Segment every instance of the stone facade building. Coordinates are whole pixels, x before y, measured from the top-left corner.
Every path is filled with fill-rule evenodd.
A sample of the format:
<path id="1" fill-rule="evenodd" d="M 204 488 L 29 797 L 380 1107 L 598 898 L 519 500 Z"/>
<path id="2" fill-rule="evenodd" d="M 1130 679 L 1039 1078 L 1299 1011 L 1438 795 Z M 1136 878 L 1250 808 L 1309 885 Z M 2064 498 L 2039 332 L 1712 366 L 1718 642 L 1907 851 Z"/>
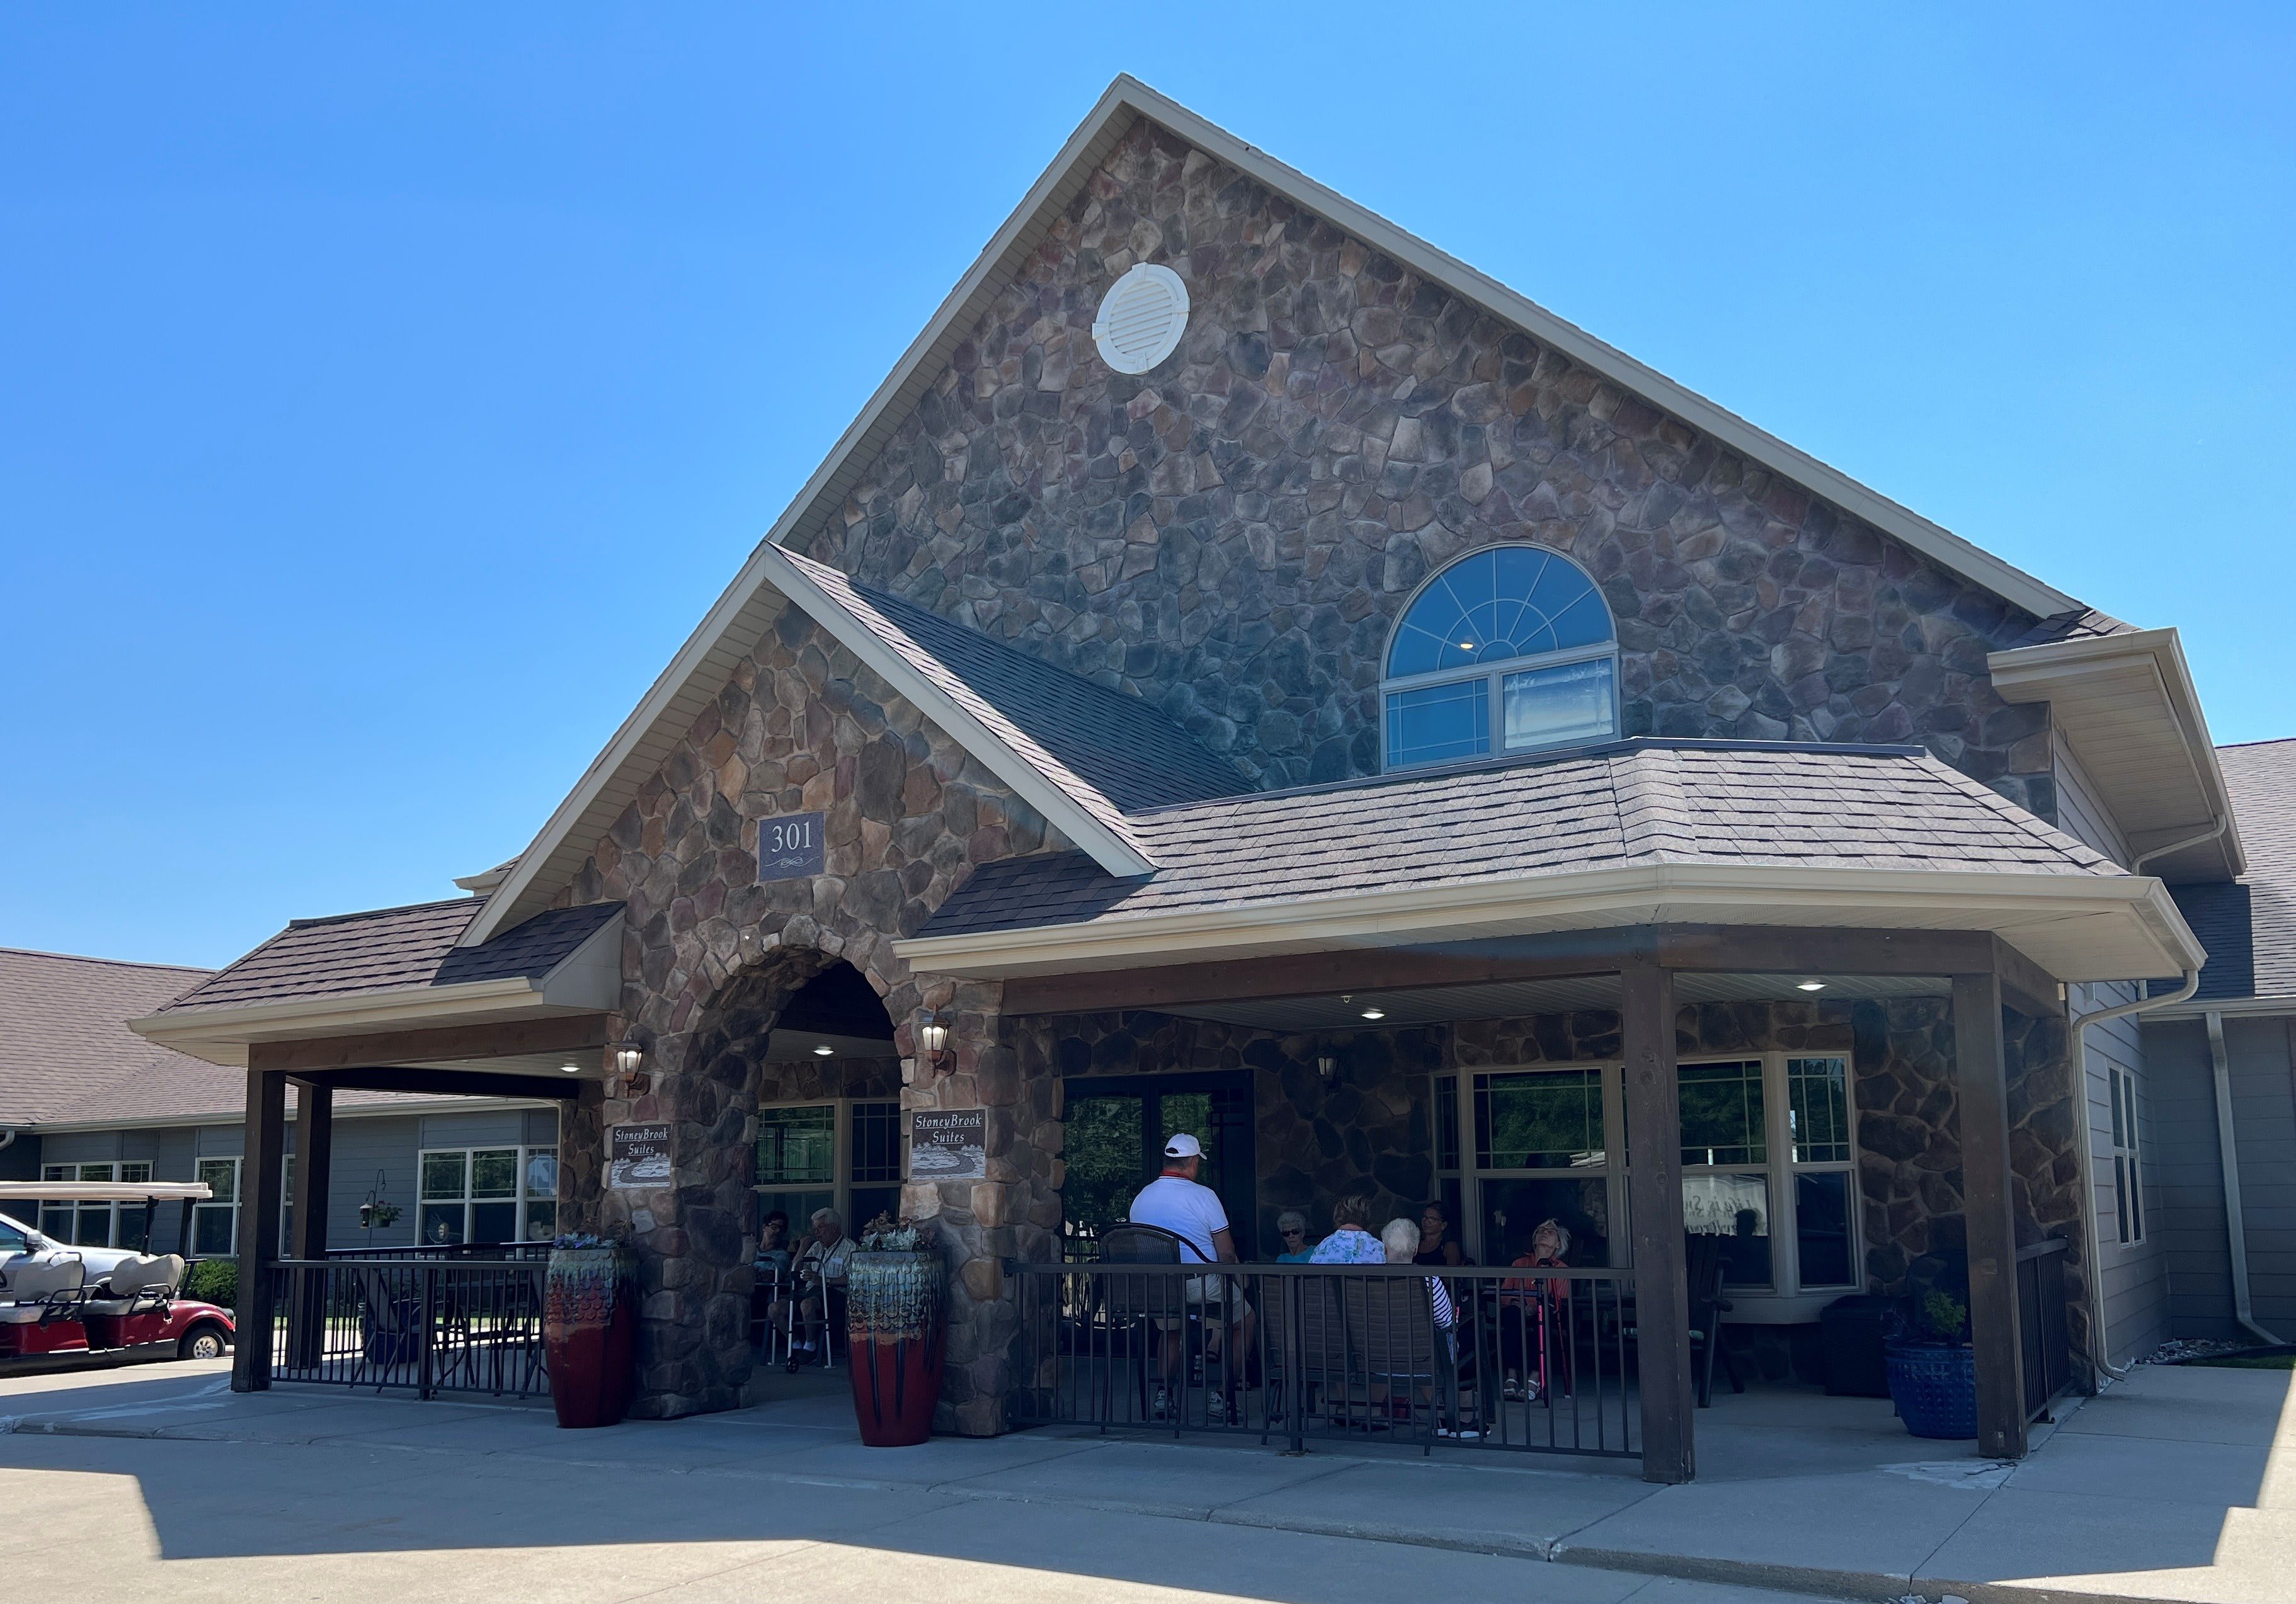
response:
<path id="1" fill-rule="evenodd" d="M 2004 1266 L 2047 1237 L 2064 1241 L 2068 1322 L 2081 1364 L 2125 1359 L 2163 1329 L 2144 1244 L 2108 1239 L 2114 1151 L 2100 1113 L 2142 1050 L 2134 1019 L 2076 1023 L 2203 958 L 2164 885 L 2230 883 L 2244 868 L 2213 757 L 2174 635 L 2112 620 L 1787 446 L 1128 79 L 1119 81 L 591 769 L 519 858 L 474 880 L 468 922 L 325 986 L 276 942 L 146 1022 L 152 1035 L 269 1076 L 299 1075 L 315 1039 L 452 1073 L 509 1073 L 545 1038 L 596 1050 L 562 1137 L 561 1215 L 632 1239 L 644 1264 L 640 1412 L 668 1416 L 734 1406 L 759 1384 L 750 1317 L 767 1136 L 799 1106 L 981 1114 L 982 1174 L 902 1175 L 899 1207 L 936 1231 L 952 1271 L 945 1429 L 998 1432 L 1037 1370 L 1006 1266 L 1085 1250 L 1164 1124 L 1210 1126 L 1238 1245 L 1264 1251 L 1278 1214 L 1367 1186 L 1382 1211 L 1441 1199 L 1487 1259 L 1518 1248 L 1526 1209 L 1580 1207 L 1584 1239 L 1657 1297 L 1684 1240 L 1649 1223 L 1704 1197 L 1760 1248 L 1733 1297 L 1750 1350 L 1849 1291 L 1964 1290 L 1989 1376 L 2016 1373 Z M 1490 1133 L 1567 1070 L 1586 1093 L 1570 1192 Z M 1775 1125 L 1732 1144 L 1681 1124 L 1681 1136 L 1620 1143 L 1719 1078 Z M 609 1130 L 668 1125 L 673 1172 L 652 1187 L 604 1183 Z M 818 1008 L 855 975 L 866 1005 Z"/>

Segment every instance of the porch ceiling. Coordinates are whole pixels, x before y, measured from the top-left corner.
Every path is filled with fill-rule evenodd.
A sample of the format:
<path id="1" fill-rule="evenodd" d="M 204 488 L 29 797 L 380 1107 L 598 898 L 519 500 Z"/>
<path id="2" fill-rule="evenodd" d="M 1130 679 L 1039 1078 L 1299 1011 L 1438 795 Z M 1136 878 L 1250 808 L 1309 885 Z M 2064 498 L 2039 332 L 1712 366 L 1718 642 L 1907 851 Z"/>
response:
<path id="1" fill-rule="evenodd" d="M 1611 975 L 1234 1002 L 1170 1007 L 1160 1011 L 1250 1027 L 1292 1031 L 1360 1029 L 1374 1022 L 1381 1027 L 1585 1011 L 1616 1011 L 1620 1005 L 1620 978 Z M 1675 978 L 1678 1003 L 1773 1001 L 1816 1002 L 1950 995 L 1949 979 L 1918 976 L 1736 975 L 1683 971 Z M 1367 1023 L 1361 1011 L 1376 1007 L 1384 1019 Z M 1813 993 L 1799 989 L 1804 980 L 1822 982 L 1823 989 Z"/>

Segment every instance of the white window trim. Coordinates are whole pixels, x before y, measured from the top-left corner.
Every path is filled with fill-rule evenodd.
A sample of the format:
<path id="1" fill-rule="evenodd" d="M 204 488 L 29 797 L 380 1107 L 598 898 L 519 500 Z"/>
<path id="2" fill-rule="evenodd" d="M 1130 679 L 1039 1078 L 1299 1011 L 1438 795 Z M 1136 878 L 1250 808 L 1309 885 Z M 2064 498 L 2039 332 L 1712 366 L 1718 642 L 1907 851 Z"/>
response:
<path id="1" fill-rule="evenodd" d="M 193 1174 L 198 1180 L 201 1166 L 212 1164 L 231 1166 L 233 1179 L 231 1197 L 227 1203 L 211 1201 L 194 1203 L 191 1242 L 184 1244 L 185 1257 L 195 1256 L 201 1216 L 219 1212 L 227 1215 L 230 1223 L 226 1249 L 206 1256 L 225 1257 L 235 1256 L 239 1249 L 240 1206 L 243 1192 L 244 1158 L 234 1155 L 201 1155 L 194 1157 Z"/>
<path id="2" fill-rule="evenodd" d="M 496 1206 L 508 1201 L 512 1207 L 514 1231 L 523 1232 L 529 1203 L 547 1201 L 554 1207 L 558 1201 L 554 1189 L 547 1199 L 528 1190 L 528 1167 L 534 1155 L 546 1153 L 556 1158 L 561 1151 L 558 1142 L 537 1143 L 522 1142 L 481 1142 L 418 1148 L 414 1177 L 414 1224 L 416 1246 L 430 1245 L 424 1233 L 423 1211 L 427 1208 L 450 1206 L 459 1199 L 427 1198 L 424 1194 L 424 1171 L 427 1159 L 434 1155 L 460 1154 L 464 1158 L 463 1194 L 459 1200 L 463 1211 L 461 1243 L 472 1242 L 472 1209 L 480 1206 Z M 516 1188 L 510 1198 L 477 1198 L 472 1194 L 475 1154 L 515 1150 Z M 513 1235 L 512 1241 L 527 1240 L 522 1235 Z"/>
<path id="3" fill-rule="evenodd" d="M 832 1196 L 831 1205 L 843 1223 L 847 1235 L 857 1237 L 866 1222 L 853 1219 L 852 1195 L 857 1184 L 853 1180 L 852 1146 L 853 1109 L 859 1104 L 891 1104 L 898 1119 L 899 1097 L 792 1098 L 758 1105 L 759 1118 L 779 1109 L 832 1107 L 832 1183 L 770 1183 L 753 1179 L 751 1191 L 761 1198 L 772 1194 L 828 1191 Z M 871 1181 L 857 1183 L 872 1191 L 889 1186 L 898 1191 L 908 1174 L 906 1130 L 899 1133 L 898 1175 L 888 1182 Z M 783 1246 L 795 1246 L 810 1228 L 809 1220 L 791 1219 Z M 756 1137 L 750 1143 L 754 1160 Z"/>
<path id="4" fill-rule="evenodd" d="M 1769 1287 L 1731 1286 L 1726 1290 L 1741 1321 L 1761 1323 L 1803 1313 L 1866 1287 L 1863 1207 L 1856 1168 L 1856 1067 L 1848 1051 L 1778 1049 L 1681 1058 L 1677 1068 L 1705 1063 L 1762 1062 L 1767 1155 L 1762 1165 L 1681 1166 L 1683 1175 L 1762 1173 L 1770 1187 L 1772 1283 Z M 1481 1237 L 1486 1214 L 1479 1188 L 1481 1182 L 1602 1176 L 1607 1187 L 1615 1267 L 1631 1269 L 1632 1234 L 1628 1223 L 1629 1165 L 1624 1161 L 1623 1060 L 1480 1065 L 1439 1071 L 1436 1079 L 1453 1077 L 1458 1168 L 1436 1168 L 1436 1182 L 1455 1181 L 1459 1184 L 1462 1246 L 1481 1264 L 1495 1263 Z M 1478 1168 L 1472 1085 L 1476 1076 L 1596 1070 L 1602 1074 L 1605 1162 L 1599 1169 Z M 1847 1191 L 1852 1281 L 1839 1286 L 1802 1287 L 1800 1281 L 1798 1201 L 1792 1178 L 1803 1173 L 1842 1173 L 1849 1176 Z M 1840 1059 L 1844 1064 L 1845 1112 L 1851 1141 L 1848 1159 L 1797 1162 L 1792 1156 L 1787 1061 L 1792 1059 Z"/>
<path id="5" fill-rule="evenodd" d="M 2105 1066 L 2109 1120 L 2104 1133 L 2114 1192 L 2112 1207 L 2116 1226 L 2116 1247 L 2128 1254 L 2145 1248 L 2150 1240 L 2151 1214 L 2144 1195 L 2143 1161 L 2144 1147 L 2137 1110 L 2138 1080 L 2134 1072 L 2109 1060 Z"/>
<path id="6" fill-rule="evenodd" d="M 140 1166 L 144 1174 L 125 1178 L 127 1183 L 153 1179 L 154 1164 L 150 1159 L 73 1161 L 42 1165 L 42 1181 L 78 1181 L 121 1183 L 123 1170 Z M 123 1208 L 140 1211 L 140 1206 L 115 1202 L 109 1205 L 72 1204 L 54 1206 L 71 1209 L 75 1222 L 70 1236 L 78 1235 L 78 1215 L 94 1207 L 109 1209 L 109 1222 L 103 1243 L 71 1245 L 113 1249 L 121 1248 L 120 1231 Z M 36 1217 L 35 1225 L 44 1235 L 55 1236 Z M 36 1216 L 45 1216 L 51 1206 L 44 1204 L 34 1211 Z M 102 1175 L 88 1175 L 86 1171 L 100 1168 L 105 1172 Z"/>
<path id="7" fill-rule="evenodd" d="M 1616 616 L 1593 574 L 1564 552 L 1535 542 L 1513 541 L 1480 546 L 1445 563 L 1415 585 L 1397 613 L 1382 650 L 1382 677 L 1378 687 L 1377 716 L 1381 773 L 1431 773 L 1619 739 L 1621 732 L 1623 688 Z M 1426 592 L 1447 573 L 1462 562 L 1505 546 L 1520 547 L 1571 566 L 1586 577 L 1611 623 L 1610 639 L 1601 642 L 1495 662 L 1388 677 L 1383 671 L 1394 651 L 1396 635 Z M 1611 662 L 1610 732 L 1599 737 L 1573 736 L 1514 749 L 1505 746 L 1504 678 L 1513 674 L 1603 659 Z M 1395 765 L 1389 752 L 1389 698 L 1392 693 L 1475 681 L 1486 680 L 1489 745 L 1484 752 L 1469 757 Z"/>

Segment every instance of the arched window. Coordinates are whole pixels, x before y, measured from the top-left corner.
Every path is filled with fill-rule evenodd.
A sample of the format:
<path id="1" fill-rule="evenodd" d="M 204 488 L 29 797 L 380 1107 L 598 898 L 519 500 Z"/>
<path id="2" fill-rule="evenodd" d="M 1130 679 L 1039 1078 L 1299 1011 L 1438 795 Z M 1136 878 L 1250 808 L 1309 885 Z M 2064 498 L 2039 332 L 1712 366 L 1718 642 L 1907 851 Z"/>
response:
<path id="1" fill-rule="evenodd" d="M 1386 768 L 1403 768 L 1606 739 L 1617 731 L 1617 638 L 1608 606 L 1589 577 L 1570 560 L 1533 545 L 1505 545 L 1482 549 L 1457 561 L 1429 581 L 1406 609 L 1391 638 L 1383 684 Z"/>

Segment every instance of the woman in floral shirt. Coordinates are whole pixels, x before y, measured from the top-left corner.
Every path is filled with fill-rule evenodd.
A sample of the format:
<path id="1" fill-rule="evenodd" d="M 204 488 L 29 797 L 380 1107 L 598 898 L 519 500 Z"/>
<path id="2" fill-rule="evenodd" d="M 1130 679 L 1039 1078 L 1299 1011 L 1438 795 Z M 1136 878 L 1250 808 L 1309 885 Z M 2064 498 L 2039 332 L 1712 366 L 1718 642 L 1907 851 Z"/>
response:
<path id="1" fill-rule="evenodd" d="M 1373 1214 L 1373 1197 L 1358 1191 L 1341 1197 L 1332 1206 L 1333 1232 L 1316 1246 L 1309 1262 L 1317 1264 L 1384 1264 L 1387 1258 L 1382 1241 L 1366 1229 Z"/>

